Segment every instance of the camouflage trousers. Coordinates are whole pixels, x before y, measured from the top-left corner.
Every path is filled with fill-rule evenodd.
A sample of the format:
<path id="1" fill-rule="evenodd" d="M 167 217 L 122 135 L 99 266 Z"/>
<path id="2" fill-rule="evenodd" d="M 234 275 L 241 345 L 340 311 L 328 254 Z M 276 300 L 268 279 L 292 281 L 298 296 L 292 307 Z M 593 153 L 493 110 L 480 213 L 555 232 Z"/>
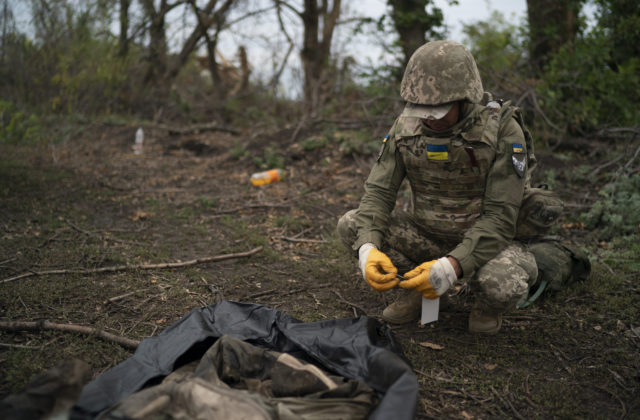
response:
<path id="1" fill-rule="evenodd" d="M 534 256 L 523 243 L 514 241 L 493 258 L 473 273 L 465 273 L 464 281 L 468 281 L 475 298 L 475 305 L 487 313 L 504 313 L 515 308 L 518 303 L 527 296 L 529 287 L 535 283 L 538 275 L 538 270 Z M 422 233 L 410 214 L 396 209 L 391 215 L 386 236 L 381 251 L 388 255 L 401 274 L 422 263 L 447 255 L 456 245 L 435 240 Z M 338 233 L 345 246 L 351 249 L 357 237 L 355 225 L 355 217 L 357 210 L 351 210 L 341 217 L 337 226 Z"/>

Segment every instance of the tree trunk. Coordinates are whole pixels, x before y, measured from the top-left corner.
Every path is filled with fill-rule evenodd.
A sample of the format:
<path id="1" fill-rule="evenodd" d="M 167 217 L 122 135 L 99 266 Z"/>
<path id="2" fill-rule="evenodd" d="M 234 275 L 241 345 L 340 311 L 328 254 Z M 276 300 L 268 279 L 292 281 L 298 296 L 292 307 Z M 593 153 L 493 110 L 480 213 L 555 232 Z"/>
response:
<path id="1" fill-rule="evenodd" d="M 120 6 L 119 19 L 120 23 L 119 46 L 118 53 L 120 57 L 126 57 L 128 53 L 128 49 L 129 45 L 128 40 L 129 13 L 130 0 L 120 0 Z"/>
<path id="2" fill-rule="evenodd" d="M 154 83 L 158 81 L 160 77 L 165 74 L 167 67 L 167 51 L 165 29 L 165 17 L 168 10 L 166 0 L 162 0 L 158 10 L 155 9 L 154 0 L 143 0 L 142 4 L 146 15 L 149 21 L 148 31 L 150 40 L 148 50 L 148 66 L 145 78 L 145 84 Z"/>
<path id="3" fill-rule="evenodd" d="M 314 114 L 319 106 L 324 100 L 328 86 L 326 86 L 326 72 L 329 65 L 332 37 L 340 12 L 341 0 L 334 0 L 330 11 L 328 0 L 322 0 L 319 8 L 317 0 L 304 0 L 304 10 L 300 15 L 304 25 L 303 46 L 301 53 L 304 75 L 304 90 L 305 110 L 308 115 Z M 322 25 L 322 31 L 319 30 Z"/>
<path id="4" fill-rule="evenodd" d="M 436 30 L 443 24 L 443 15 L 441 9 L 436 7 L 432 7 L 430 12 L 427 12 L 427 6 L 431 5 L 431 0 L 388 0 L 388 3 L 392 8 L 391 16 L 396 30 L 399 36 L 399 43 L 403 53 L 404 59 L 404 68 L 414 51 L 426 42 L 429 38 L 438 38 L 441 34 Z"/>
<path id="5" fill-rule="evenodd" d="M 219 35 L 226 21 L 227 14 L 233 5 L 235 0 L 227 0 L 214 13 L 213 10 L 218 1 L 214 0 L 210 0 L 205 8 L 201 10 L 197 8 L 194 0 L 190 0 L 198 21 L 198 26 L 190 38 L 184 46 L 191 46 L 191 50 L 197 44 L 191 40 L 196 40 L 201 36 L 205 38 L 205 44 L 208 55 L 208 64 L 215 92 L 216 103 L 220 103 L 226 98 L 228 91 L 228 86 L 226 86 L 221 76 L 215 54 Z M 183 61 L 188 56 L 187 52 L 184 47 L 179 56 Z M 216 27 L 213 37 L 209 35 L 208 30 L 212 25 Z"/>
<path id="6" fill-rule="evenodd" d="M 574 41 L 579 29 L 579 23 L 578 16 L 583 0 L 527 0 L 530 40 L 530 63 L 535 74 L 540 74 L 548 63 L 550 58 L 559 51 L 562 46 L 570 42 Z"/>

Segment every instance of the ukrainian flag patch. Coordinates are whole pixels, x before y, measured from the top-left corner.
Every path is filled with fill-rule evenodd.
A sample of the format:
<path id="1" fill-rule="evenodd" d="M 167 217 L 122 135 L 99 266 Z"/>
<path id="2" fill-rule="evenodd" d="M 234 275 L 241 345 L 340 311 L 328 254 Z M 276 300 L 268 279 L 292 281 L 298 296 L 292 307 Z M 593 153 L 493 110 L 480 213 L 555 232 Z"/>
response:
<path id="1" fill-rule="evenodd" d="M 448 150 L 446 145 L 439 145 L 427 144 L 427 153 L 428 159 L 433 160 L 437 160 L 441 161 L 444 160 L 448 160 Z"/>
<path id="2" fill-rule="evenodd" d="M 513 143 L 512 146 L 513 153 L 522 153 L 524 152 L 524 148 L 523 148 L 522 144 Z"/>

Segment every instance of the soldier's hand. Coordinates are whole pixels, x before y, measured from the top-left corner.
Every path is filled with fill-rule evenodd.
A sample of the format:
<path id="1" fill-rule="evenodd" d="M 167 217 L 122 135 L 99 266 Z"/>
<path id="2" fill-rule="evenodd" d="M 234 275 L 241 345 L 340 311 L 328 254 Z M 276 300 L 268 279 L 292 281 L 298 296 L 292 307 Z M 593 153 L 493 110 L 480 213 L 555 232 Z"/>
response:
<path id="1" fill-rule="evenodd" d="M 453 266 L 446 256 L 437 260 L 426 262 L 418 266 L 404 275 L 405 280 L 399 283 L 399 286 L 406 289 L 414 289 L 420 292 L 425 298 L 432 299 L 437 299 L 449 289 L 454 284 L 457 279 L 457 275 Z"/>
<path id="2" fill-rule="evenodd" d="M 368 243 L 361 246 L 359 250 L 360 267 L 364 278 L 371 287 L 377 291 L 386 291 L 396 286 L 399 281 L 396 276 L 397 269 L 387 255 L 378 250 L 373 244 Z"/>

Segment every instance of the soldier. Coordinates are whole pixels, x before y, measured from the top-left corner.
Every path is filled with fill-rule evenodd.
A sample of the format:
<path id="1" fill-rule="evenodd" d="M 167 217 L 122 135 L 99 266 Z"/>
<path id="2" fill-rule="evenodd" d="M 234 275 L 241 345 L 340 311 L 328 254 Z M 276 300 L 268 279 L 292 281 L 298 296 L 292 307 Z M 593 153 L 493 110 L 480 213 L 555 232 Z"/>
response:
<path id="1" fill-rule="evenodd" d="M 531 171 L 535 165 L 532 142 L 518 109 L 498 101 L 488 101 L 473 57 L 463 45 L 449 41 L 433 41 L 422 46 L 410 57 L 401 85 L 401 96 L 408 103 L 384 140 L 379 156 L 365 184 L 365 192 L 358 209 L 347 212 L 338 222 L 338 231 L 344 243 L 358 255 L 360 268 L 366 281 L 374 290 L 385 291 L 398 286 L 408 291 L 383 311 L 382 318 L 389 323 L 403 323 L 418 319 L 422 297 L 433 299 L 440 297 L 460 279 L 469 282 L 475 301 L 469 317 L 469 331 L 476 333 L 496 333 L 501 327 L 503 314 L 512 309 L 527 296 L 529 288 L 540 279 L 536 255 L 553 256 L 552 262 L 545 260 L 546 281 L 555 276 L 558 282 L 565 281 L 581 263 L 582 273 L 588 273 L 588 260 L 574 249 L 553 241 L 531 241 L 539 235 L 534 222 L 532 235 L 517 235 L 521 231 L 526 232 L 524 219 L 536 218 L 547 226 L 559 215 L 554 201 L 523 216 L 523 200 L 530 190 Z M 394 209 L 397 192 L 406 177 L 412 193 L 412 212 Z"/>

